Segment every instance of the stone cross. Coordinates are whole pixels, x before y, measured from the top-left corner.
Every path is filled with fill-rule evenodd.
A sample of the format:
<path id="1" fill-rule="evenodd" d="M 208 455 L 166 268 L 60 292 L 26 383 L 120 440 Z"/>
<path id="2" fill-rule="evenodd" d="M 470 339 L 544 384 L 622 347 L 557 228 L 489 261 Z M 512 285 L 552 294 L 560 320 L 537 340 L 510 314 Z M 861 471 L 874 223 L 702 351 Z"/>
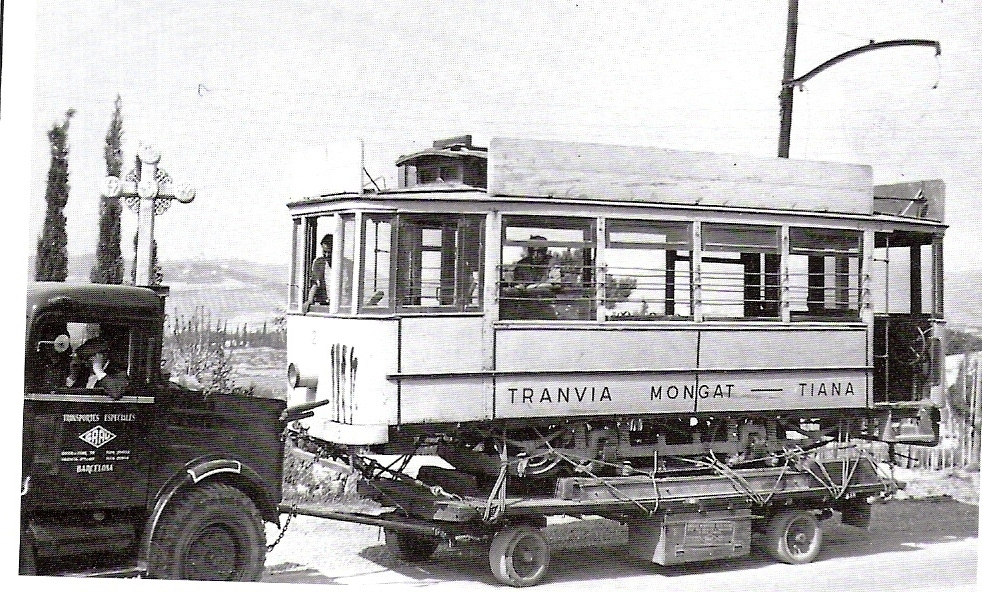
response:
<path id="1" fill-rule="evenodd" d="M 139 176 L 136 171 L 131 171 L 124 180 L 110 175 L 104 179 L 103 195 L 107 197 L 122 197 L 130 208 L 138 213 L 138 240 L 134 265 L 136 270 L 136 286 L 151 286 L 152 264 L 151 260 L 155 215 L 165 212 L 170 206 L 173 199 L 188 204 L 195 198 L 195 190 L 187 184 L 176 187 L 167 173 L 157 167 L 161 155 L 149 145 L 141 145 L 138 152 L 141 162 Z"/>

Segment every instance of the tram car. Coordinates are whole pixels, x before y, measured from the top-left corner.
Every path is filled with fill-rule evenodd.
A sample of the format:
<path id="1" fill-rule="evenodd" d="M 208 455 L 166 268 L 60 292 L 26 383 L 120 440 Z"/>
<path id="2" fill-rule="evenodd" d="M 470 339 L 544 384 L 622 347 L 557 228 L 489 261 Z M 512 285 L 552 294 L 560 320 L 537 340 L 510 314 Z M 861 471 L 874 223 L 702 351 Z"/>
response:
<path id="1" fill-rule="evenodd" d="M 382 188 L 366 173 L 361 143 L 336 144 L 306 152 L 298 163 L 288 207 L 294 225 L 288 312 L 289 403 L 310 409 L 302 423 L 310 435 L 352 450 L 401 453 L 429 447 L 462 472 L 493 477 L 505 463 L 510 474 L 538 479 L 572 473 L 619 474 L 631 467 L 660 471 L 683 470 L 688 460 L 709 456 L 737 467 L 767 462 L 783 452 L 856 438 L 929 445 L 937 443 L 938 412 L 930 397 L 943 376 L 943 182 L 934 181 L 874 186 L 870 166 L 652 148 L 496 138 L 485 149 L 463 135 L 397 159 L 398 187 Z"/>

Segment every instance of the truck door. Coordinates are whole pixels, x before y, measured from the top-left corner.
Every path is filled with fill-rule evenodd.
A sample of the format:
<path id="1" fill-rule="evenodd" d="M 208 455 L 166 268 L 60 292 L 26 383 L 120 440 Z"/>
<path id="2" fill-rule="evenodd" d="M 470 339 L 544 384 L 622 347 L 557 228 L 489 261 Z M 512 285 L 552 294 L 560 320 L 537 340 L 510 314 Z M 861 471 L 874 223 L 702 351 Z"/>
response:
<path id="1" fill-rule="evenodd" d="M 147 498 L 148 465 L 147 429 L 153 420 L 154 397 L 146 382 L 151 325 L 133 321 L 94 322 L 90 319 L 73 319 L 58 315 L 48 315 L 37 320 L 29 332 L 26 355 L 24 426 L 24 503 L 36 509 L 80 508 L 120 509 L 145 506 Z M 93 372 L 93 344 L 99 344 L 102 351 L 101 372 Z"/>

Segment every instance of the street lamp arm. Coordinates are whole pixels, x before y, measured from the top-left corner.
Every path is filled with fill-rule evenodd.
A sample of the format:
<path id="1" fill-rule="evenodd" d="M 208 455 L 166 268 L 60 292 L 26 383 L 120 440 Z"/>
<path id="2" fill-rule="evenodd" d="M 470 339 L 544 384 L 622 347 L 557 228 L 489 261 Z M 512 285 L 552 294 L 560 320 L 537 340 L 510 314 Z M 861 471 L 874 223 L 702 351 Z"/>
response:
<path id="1" fill-rule="evenodd" d="M 941 52 L 940 43 L 937 41 L 922 39 L 899 39 L 895 40 L 880 42 L 872 42 L 864 46 L 861 46 L 845 52 L 834 57 L 821 64 L 805 74 L 795 79 L 783 83 L 784 88 L 789 88 L 802 85 L 803 83 L 832 66 L 847 59 L 863 53 L 875 50 L 894 47 L 907 46 L 919 46 L 934 47 L 936 52 L 935 56 L 939 56 Z"/>

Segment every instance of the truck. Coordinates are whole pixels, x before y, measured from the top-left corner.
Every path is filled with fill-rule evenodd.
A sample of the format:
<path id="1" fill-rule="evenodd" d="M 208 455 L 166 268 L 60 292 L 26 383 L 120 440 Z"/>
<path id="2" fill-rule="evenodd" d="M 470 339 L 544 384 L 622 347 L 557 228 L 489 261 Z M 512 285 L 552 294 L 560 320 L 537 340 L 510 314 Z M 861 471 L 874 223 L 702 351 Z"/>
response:
<path id="1" fill-rule="evenodd" d="M 67 575 L 140 576 L 169 579 L 255 581 L 262 577 L 266 550 L 265 522 L 278 523 L 282 482 L 284 401 L 241 394 L 198 390 L 170 381 L 161 364 L 166 288 L 38 282 L 27 290 L 19 573 L 26 575 Z M 97 365 L 100 376 L 85 378 Z"/>

